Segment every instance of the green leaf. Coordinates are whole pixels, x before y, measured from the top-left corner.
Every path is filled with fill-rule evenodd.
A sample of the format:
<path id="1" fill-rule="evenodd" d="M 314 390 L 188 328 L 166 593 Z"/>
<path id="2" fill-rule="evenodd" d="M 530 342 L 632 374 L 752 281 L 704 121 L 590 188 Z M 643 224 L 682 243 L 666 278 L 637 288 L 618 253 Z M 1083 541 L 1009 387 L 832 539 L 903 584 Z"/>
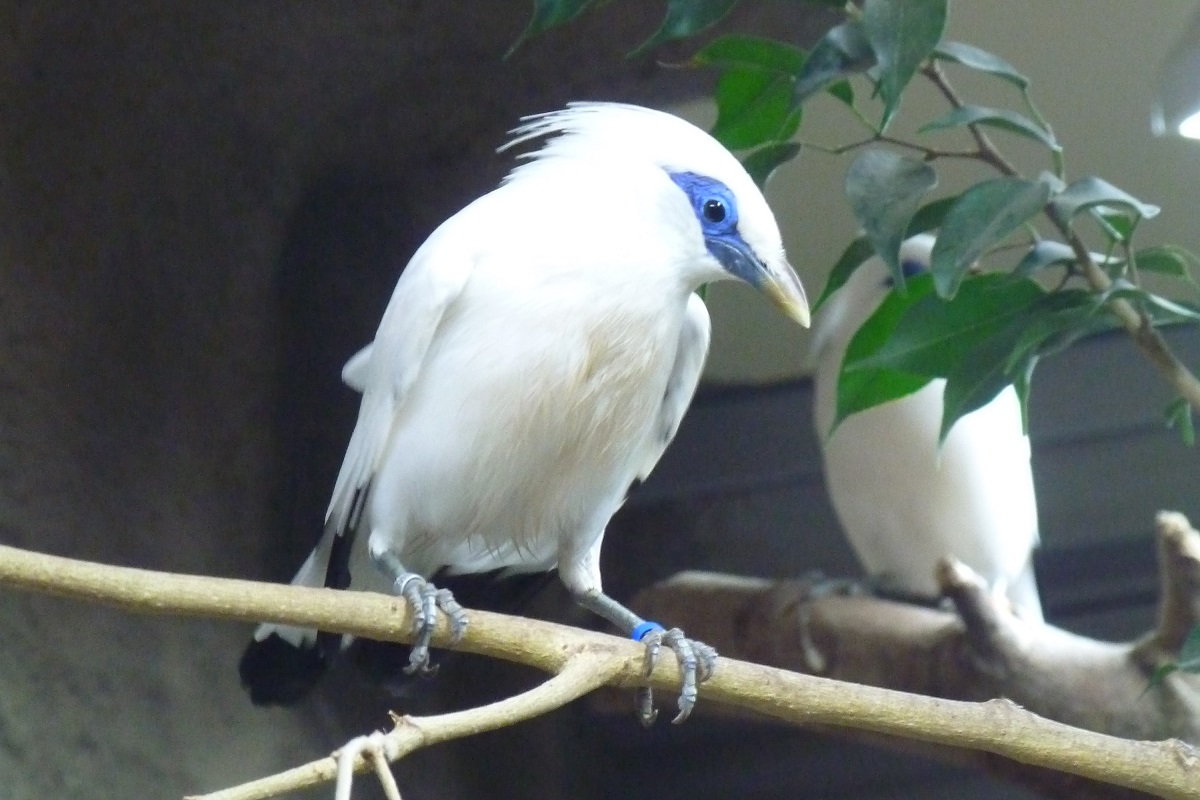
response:
<path id="1" fill-rule="evenodd" d="M 1054 173 L 1047 171 L 1043 171 L 1038 175 L 1037 180 L 1049 186 L 1052 194 L 1056 194 L 1061 192 L 1066 188 L 1066 184 Z"/>
<path id="2" fill-rule="evenodd" d="M 1067 223 L 1080 212 L 1093 207 L 1103 205 L 1124 207 L 1146 220 L 1158 215 L 1160 207 L 1141 201 L 1100 178 L 1089 176 L 1073 182 L 1054 198 L 1051 204 L 1052 211 L 1063 223 Z"/>
<path id="3" fill-rule="evenodd" d="M 837 398 L 834 428 L 850 415 L 916 392 L 929 382 L 933 376 L 913 374 L 887 368 L 871 369 L 853 368 L 856 363 L 868 358 L 887 342 L 899 320 L 912 305 L 933 292 L 932 282 L 926 274 L 912 279 L 907 293 L 890 292 L 848 343 L 838 380 Z"/>
<path id="4" fill-rule="evenodd" d="M 1022 430 L 1025 435 L 1029 436 L 1029 396 L 1033 370 L 1036 365 L 1036 360 L 1030 358 L 1026 363 L 1024 368 L 1014 376 L 1013 387 L 1017 394 L 1022 418 Z"/>
<path id="5" fill-rule="evenodd" d="M 855 215 L 877 252 L 889 267 L 898 287 L 904 287 L 905 279 L 899 259 L 900 246 L 925 194 L 936 185 L 937 179 L 934 169 L 925 162 L 886 150 L 873 148 L 863 151 L 850 165 L 845 180 L 845 191 Z"/>
<path id="6" fill-rule="evenodd" d="M 985 341 L 994 337 L 1018 319 L 1024 319 L 1047 293 L 1037 284 L 1029 279 L 1014 279 L 1003 273 L 990 273 L 964 281 L 958 295 L 952 301 L 929 293 L 918 302 L 911 305 L 896 325 L 889 340 L 866 358 L 846 368 L 888 368 L 912 373 L 947 377 Z M 926 282 L 926 276 L 920 276 L 909 283 Z"/>
<path id="7" fill-rule="evenodd" d="M 1112 243 L 1120 242 L 1122 235 L 1120 231 L 1109 223 L 1109 219 L 1114 215 L 1100 212 L 1107 207 L 1097 205 L 1086 209 L 1083 211 L 1095 221 L 1101 232 L 1108 241 Z"/>
<path id="8" fill-rule="evenodd" d="M 940 40 L 946 24 L 948 0 L 865 0 L 862 21 L 864 33 L 877 59 L 879 68 L 879 93 L 884 103 L 881 130 L 885 130 L 898 109 L 904 90 L 922 63 L 929 57 Z"/>
<path id="9" fill-rule="evenodd" d="M 942 42 L 934 49 L 933 56 L 938 59 L 954 62 L 972 69 L 1002 78 L 1023 91 L 1029 87 L 1029 80 L 1005 60 L 991 53 L 971 45 L 957 42 Z"/>
<path id="10" fill-rule="evenodd" d="M 946 115 L 921 127 L 917 133 L 950 129 L 975 124 L 988 126 L 1014 133 L 1042 144 L 1054 152 L 1060 152 L 1061 148 L 1051 133 L 1022 115 L 1008 110 L 969 105 L 956 108 Z"/>
<path id="11" fill-rule="evenodd" d="M 715 94 L 718 110 L 718 117 L 712 132 L 717 139 L 731 149 L 747 149 L 767 142 L 787 140 L 794 133 L 800 122 L 800 109 L 792 101 L 792 88 L 795 78 L 805 62 L 805 51 L 785 43 L 747 35 L 732 35 L 719 38 L 700 50 L 691 60 L 694 65 L 717 66 L 725 70 L 718 81 Z"/>
<path id="12" fill-rule="evenodd" d="M 1051 266 L 1070 265 L 1075 263 L 1075 254 L 1071 247 L 1061 242 L 1053 240 L 1040 240 L 1031 248 L 1018 264 L 1014 271 L 1018 276 L 1026 277 Z"/>
<path id="13" fill-rule="evenodd" d="M 848 353 L 844 371 L 849 376 L 860 370 L 870 373 L 884 370 L 946 379 L 940 436 L 943 441 L 958 420 L 987 404 L 1009 385 L 1024 381 L 1019 393 L 1028 394 L 1028 384 L 1033 368 L 1043 351 L 1040 345 L 1059 331 L 1072 329 L 1079 321 L 1062 315 L 1072 307 L 1091 302 L 1087 293 L 1079 290 L 1066 297 L 1047 293 L 1033 281 L 993 272 L 964 281 L 960 291 L 952 301 L 927 292 L 919 301 L 909 305 L 894 325 L 886 342 L 869 354 L 852 362 Z M 911 280 L 911 287 L 925 286 L 933 282 L 928 275 Z M 1038 335 L 1030 339 L 1029 331 L 1040 327 Z M 1077 313 L 1080 318 L 1095 308 Z"/>
<path id="14" fill-rule="evenodd" d="M 1146 687 L 1143 691 L 1143 695 L 1152 688 L 1161 685 L 1167 676 L 1179 669 L 1178 664 L 1171 662 L 1167 662 L 1156 667 L 1149 679 Z"/>
<path id="15" fill-rule="evenodd" d="M 991 402 L 1001 392 L 1013 383 L 1013 379 L 1003 369 L 1011 344 L 1010 338 L 1016 331 L 1011 327 L 1007 330 L 1008 336 L 998 336 L 985 340 L 972 350 L 969 358 L 961 362 L 947 375 L 945 388 L 943 392 L 943 408 L 939 439 L 939 446 L 943 443 L 957 421 Z"/>
<path id="16" fill-rule="evenodd" d="M 1131 217 L 1127 214 L 1118 212 L 1114 213 L 1110 212 L 1103 206 L 1098 206 L 1092 209 L 1103 220 L 1105 232 L 1109 239 L 1115 243 L 1129 243 L 1140 217 Z"/>
<path id="17" fill-rule="evenodd" d="M 1194 626 L 1186 638 L 1180 650 L 1178 657 L 1179 667 L 1187 672 L 1196 672 L 1200 666 L 1200 626 Z"/>
<path id="18" fill-rule="evenodd" d="M 533 14 L 526 28 L 505 54 L 504 59 L 508 58 L 526 41 L 552 28 L 573 21 L 596 0 L 534 0 Z"/>
<path id="19" fill-rule="evenodd" d="M 814 314 L 829 297 L 846 283 L 853 271 L 874 253 L 874 248 L 867 236 L 857 236 L 847 247 L 830 272 L 823 290 L 811 308 Z"/>
<path id="20" fill-rule="evenodd" d="M 1166 662 L 1158 666 L 1153 672 L 1143 693 L 1161 684 L 1166 677 L 1172 673 L 1181 670 L 1194 673 L 1200 671 L 1200 626 L 1194 626 L 1183 643 L 1177 661 Z"/>
<path id="21" fill-rule="evenodd" d="M 1113 329 L 1118 324 L 1109 315 L 1098 313 L 1101 307 L 1092 292 L 1080 290 L 1059 290 L 1049 294 L 1028 308 L 1020 323 L 1019 333 L 1012 344 L 1003 368 L 1010 374 L 1019 374 L 1022 365 L 1032 358 L 1038 358 L 1057 353 L 1082 337 L 1099 331 Z"/>
<path id="22" fill-rule="evenodd" d="M 801 145 L 797 143 L 774 143 L 760 148 L 751 153 L 742 160 L 743 166 L 760 188 L 765 186 L 779 166 L 793 159 L 800 151 Z"/>
<path id="23" fill-rule="evenodd" d="M 919 376 L 886 369 L 880 369 L 848 373 L 843 371 L 839 377 L 836 416 L 830 434 L 849 416 L 912 394 L 925 387 L 933 378 L 929 376 Z"/>
<path id="24" fill-rule="evenodd" d="M 1143 249 L 1135 253 L 1135 263 L 1139 271 L 1151 272 L 1169 275 L 1185 279 L 1191 282 L 1191 268 L 1200 263 L 1200 257 L 1184 248 L 1174 245 L 1163 245 Z"/>
<path id="25" fill-rule="evenodd" d="M 748 149 L 767 142 L 787 140 L 795 132 L 800 123 L 801 109 L 792 105 L 791 92 L 793 80 L 790 76 L 750 67 L 737 67 L 726 70 L 718 81 L 715 96 L 718 108 L 718 117 L 711 134 L 731 150 Z"/>
<path id="26" fill-rule="evenodd" d="M 842 80 L 834 83 L 828 87 L 827 92 L 848 107 L 853 108 L 855 101 L 855 96 L 853 88 L 848 80 Z"/>
<path id="27" fill-rule="evenodd" d="M 640 57 L 665 42 L 687 38 L 695 35 L 714 25 L 726 16 L 737 4 L 738 0 L 668 0 L 666 15 L 658 30 L 629 55 L 630 59 Z"/>
<path id="28" fill-rule="evenodd" d="M 755 36 L 736 34 L 722 36 L 712 41 L 692 56 L 691 63 L 696 66 L 714 66 L 723 68 L 740 67 L 752 67 L 793 77 L 799 74 L 805 62 L 806 55 L 804 50 L 784 42 Z"/>
<path id="29" fill-rule="evenodd" d="M 1121 278 L 1114 280 L 1111 287 L 1097 296 L 1100 302 L 1106 303 L 1116 299 L 1125 299 L 1142 307 L 1151 317 L 1155 324 L 1194 323 L 1200 322 L 1200 309 L 1186 304 L 1174 301 L 1146 290 L 1133 284 L 1126 279 Z"/>
<path id="30" fill-rule="evenodd" d="M 919 234 L 928 232 L 940 227 L 947 213 L 958 200 L 958 196 L 950 196 L 935 200 L 921 207 L 912 218 L 905 233 L 906 239 Z"/>
<path id="31" fill-rule="evenodd" d="M 793 102 L 798 105 L 836 81 L 864 71 L 875 63 L 875 56 L 863 32 L 861 23 L 856 20 L 850 20 L 831 29 L 819 40 L 810 53 L 797 79 L 794 89 Z"/>
<path id="32" fill-rule="evenodd" d="M 947 298 L 953 297 L 967 270 L 992 246 L 1002 241 L 1043 208 L 1049 198 L 1050 188 L 1045 182 L 1002 177 L 976 184 L 965 191 L 946 215 L 933 250 L 931 269 L 940 295 Z"/>
<path id="33" fill-rule="evenodd" d="M 1194 447 L 1196 441 L 1194 421 L 1192 408 L 1187 399 L 1181 396 L 1177 398 L 1169 404 L 1164 414 L 1167 427 L 1178 431 L 1184 444 L 1189 447 Z M 1196 635 L 1196 628 L 1191 633 Z"/>

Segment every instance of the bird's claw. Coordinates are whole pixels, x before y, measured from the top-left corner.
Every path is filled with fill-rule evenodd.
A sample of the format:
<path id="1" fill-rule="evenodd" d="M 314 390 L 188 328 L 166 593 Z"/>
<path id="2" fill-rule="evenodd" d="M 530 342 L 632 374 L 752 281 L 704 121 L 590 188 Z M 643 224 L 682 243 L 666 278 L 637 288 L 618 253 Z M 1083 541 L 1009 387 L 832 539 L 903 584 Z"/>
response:
<path id="1" fill-rule="evenodd" d="M 688 639 L 678 627 L 665 631 L 659 630 L 648 633 L 642 640 L 646 646 L 644 674 L 648 678 L 656 666 L 661 649 L 664 644 L 675 653 L 679 665 L 682 683 L 678 703 L 679 712 L 672 722 L 677 725 L 689 717 L 696 703 L 699 684 L 709 680 L 715 671 L 717 652 L 714 648 L 700 641 Z M 639 688 L 637 699 L 638 719 L 646 726 L 652 725 L 657 717 L 657 712 L 653 707 L 653 695 L 649 685 Z"/>
<path id="2" fill-rule="evenodd" d="M 657 719 L 658 715 L 657 711 L 653 706 L 653 694 L 652 689 L 648 686 L 643 686 L 638 688 L 636 698 L 636 702 L 638 719 L 644 727 L 651 727 Z"/>
<path id="3" fill-rule="evenodd" d="M 466 631 L 467 619 L 464 609 L 447 589 L 440 589 L 420 576 L 412 573 L 398 577 L 394 584 L 394 591 L 406 600 L 414 612 L 413 632 L 415 637 L 409 658 L 409 663 L 404 669 L 405 674 L 418 673 L 426 677 L 437 672 L 437 665 L 430 664 L 429 645 L 436 627 L 438 608 L 446 614 L 450 622 L 451 640 L 456 643 L 461 640 Z"/>

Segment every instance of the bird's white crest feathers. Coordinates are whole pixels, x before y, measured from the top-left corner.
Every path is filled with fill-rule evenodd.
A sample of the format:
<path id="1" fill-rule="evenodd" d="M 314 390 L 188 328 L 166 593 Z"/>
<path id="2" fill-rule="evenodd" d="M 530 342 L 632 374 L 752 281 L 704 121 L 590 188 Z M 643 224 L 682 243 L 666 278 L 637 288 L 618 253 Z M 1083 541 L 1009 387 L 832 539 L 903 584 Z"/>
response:
<path id="1" fill-rule="evenodd" d="M 563 109 L 525 117 L 520 125 L 511 131 L 513 137 L 497 150 L 508 150 L 533 140 L 546 138 L 540 149 L 520 154 L 526 162 L 515 167 L 506 178 L 506 182 L 517 181 L 561 160 L 609 158 L 624 161 L 639 159 L 672 173 L 691 172 L 708 176 L 724 183 L 737 197 L 740 215 L 739 231 L 747 243 L 767 262 L 786 261 L 776 220 L 761 192 L 737 158 L 713 137 L 685 120 L 668 113 L 634 105 L 605 102 L 573 102 Z"/>

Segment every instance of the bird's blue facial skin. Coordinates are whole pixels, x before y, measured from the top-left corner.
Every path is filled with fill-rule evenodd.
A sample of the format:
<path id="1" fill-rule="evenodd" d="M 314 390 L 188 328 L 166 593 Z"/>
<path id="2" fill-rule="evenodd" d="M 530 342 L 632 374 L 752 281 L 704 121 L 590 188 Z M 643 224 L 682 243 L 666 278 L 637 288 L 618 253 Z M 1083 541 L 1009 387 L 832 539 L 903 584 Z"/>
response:
<path id="1" fill-rule="evenodd" d="M 726 270 L 734 276 L 756 287 L 762 284 L 764 275 L 762 263 L 737 231 L 738 211 L 733 193 L 722 182 L 690 172 L 669 173 L 670 178 L 684 191 L 700 224 L 708 251 Z"/>
<path id="2" fill-rule="evenodd" d="M 910 259 L 901 262 L 901 267 L 902 273 L 907 280 L 918 276 L 928 271 L 926 265 L 922 262 Z M 894 286 L 894 279 L 889 276 L 885 281 L 885 285 L 889 287 Z"/>

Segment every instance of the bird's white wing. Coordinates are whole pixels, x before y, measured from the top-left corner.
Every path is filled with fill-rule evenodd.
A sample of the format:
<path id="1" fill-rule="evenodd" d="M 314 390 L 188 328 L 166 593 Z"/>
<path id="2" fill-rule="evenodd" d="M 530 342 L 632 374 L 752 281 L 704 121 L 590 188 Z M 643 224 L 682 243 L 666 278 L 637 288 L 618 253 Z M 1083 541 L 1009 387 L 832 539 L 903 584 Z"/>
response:
<path id="1" fill-rule="evenodd" d="M 655 424 L 651 431 L 637 475 L 639 480 L 645 480 L 651 472 L 676 434 L 679 426 L 696 390 L 707 355 L 711 334 L 711 322 L 704 302 L 696 293 L 689 296 L 675 358 Z"/>
<path id="2" fill-rule="evenodd" d="M 341 467 L 326 515 L 326 528 L 340 534 L 356 522 L 369 489 L 371 480 L 388 445 L 396 415 L 420 372 L 422 364 L 446 311 L 460 295 L 473 269 L 473 259 L 437 246 L 440 239 L 435 235 L 417 253 L 399 280 L 376 334 L 374 342 L 351 358 L 341 373 L 347 384 L 363 393 L 358 418 Z"/>
<path id="3" fill-rule="evenodd" d="M 362 393 L 365 389 L 369 364 L 373 349 L 373 345 L 367 345 L 352 356 L 343 367 L 341 373 L 342 380 L 348 387 L 357 392 Z"/>

